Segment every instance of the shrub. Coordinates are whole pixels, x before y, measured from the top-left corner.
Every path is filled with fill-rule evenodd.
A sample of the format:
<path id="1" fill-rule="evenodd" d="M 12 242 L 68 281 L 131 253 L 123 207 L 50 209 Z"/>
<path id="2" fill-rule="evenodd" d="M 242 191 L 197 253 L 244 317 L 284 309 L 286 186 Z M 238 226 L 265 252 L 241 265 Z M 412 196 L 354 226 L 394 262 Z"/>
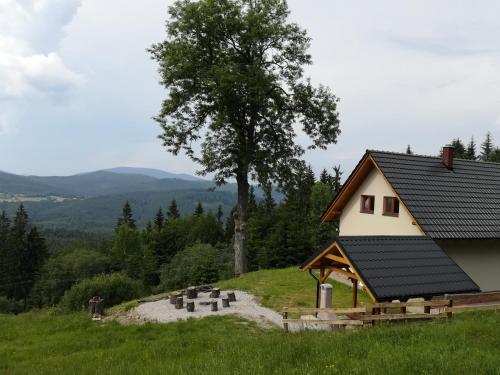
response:
<path id="1" fill-rule="evenodd" d="M 194 245 L 187 247 L 175 255 L 170 263 L 166 265 L 162 268 L 160 289 L 169 290 L 185 287 L 192 285 L 205 284 L 214 282 L 219 279 L 219 268 L 218 255 L 216 249 L 209 244 L 198 243 Z"/>
<path id="2" fill-rule="evenodd" d="M 77 248 L 62 253 L 49 259 L 44 265 L 42 269 L 41 274 L 32 291 L 30 301 L 30 305 L 40 307 L 48 305 L 54 305 L 58 303 L 66 291 L 70 289 L 73 285 L 82 280 L 91 278 L 97 275 L 104 273 L 109 267 L 109 261 L 108 257 L 94 250 L 82 248 Z"/>
<path id="3" fill-rule="evenodd" d="M 74 311 L 83 309 L 87 307 L 89 299 L 93 296 L 97 295 L 104 299 L 104 305 L 108 307 L 129 300 L 139 297 L 143 294 L 143 286 L 141 282 L 122 274 L 116 273 L 109 275 L 103 275 L 97 276 L 91 279 L 81 281 L 80 283 L 76 284 L 69 290 L 65 293 L 60 303 L 61 307 L 67 311 Z"/>
<path id="4" fill-rule="evenodd" d="M 0 296 L 0 314 L 17 314 L 21 313 L 24 309 L 23 303 L 22 302 L 13 300 L 8 298 L 4 296 Z"/>

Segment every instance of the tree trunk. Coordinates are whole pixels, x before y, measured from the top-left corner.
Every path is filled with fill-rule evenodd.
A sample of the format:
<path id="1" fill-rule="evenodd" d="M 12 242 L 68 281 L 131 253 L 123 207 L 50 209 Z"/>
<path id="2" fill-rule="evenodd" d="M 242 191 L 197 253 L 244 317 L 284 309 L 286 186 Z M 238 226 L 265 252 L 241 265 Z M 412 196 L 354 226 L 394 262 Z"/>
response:
<path id="1" fill-rule="evenodd" d="M 238 200 L 237 209 L 234 214 L 235 231 L 234 238 L 235 266 L 235 274 L 238 276 L 248 271 L 247 247 L 247 227 L 248 211 L 247 213 L 248 203 L 249 186 L 247 174 L 245 171 L 237 176 L 238 194 Z"/>

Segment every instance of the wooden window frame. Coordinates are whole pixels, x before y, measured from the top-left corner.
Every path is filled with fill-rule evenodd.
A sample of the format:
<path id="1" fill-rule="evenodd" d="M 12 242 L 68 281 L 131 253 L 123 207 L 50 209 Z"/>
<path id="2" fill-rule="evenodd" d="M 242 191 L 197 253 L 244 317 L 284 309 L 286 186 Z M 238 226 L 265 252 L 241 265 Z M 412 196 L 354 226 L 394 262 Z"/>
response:
<path id="1" fill-rule="evenodd" d="M 384 196 L 383 201 L 383 216 L 399 217 L 400 203 L 399 198 L 395 197 Z M 390 211 L 387 210 L 387 202 L 390 198 L 392 200 L 391 204 Z M 395 212 L 395 204 L 396 200 L 398 203 L 398 212 Z"/>
<path id="2" fill-rule="evenodd" d="M 373 195 L 361 195 L 360 204 L 360 213 L 370 214 L 374 214 L 375 200 L 375 196 Z M 364 204 L 366 199 L 371 199 L 372 201 L 371 203 L 372 209 L 370 210 L 365 209 L 365 208 Z"/>

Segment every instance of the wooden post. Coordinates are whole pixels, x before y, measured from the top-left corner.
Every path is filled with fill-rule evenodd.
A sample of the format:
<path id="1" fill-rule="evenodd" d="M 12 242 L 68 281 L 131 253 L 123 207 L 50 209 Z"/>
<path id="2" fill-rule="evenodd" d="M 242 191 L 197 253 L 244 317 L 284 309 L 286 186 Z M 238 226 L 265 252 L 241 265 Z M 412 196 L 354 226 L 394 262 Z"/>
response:
<path id="1" fill-rule="evenodd" d="M 450 299 L 448 305 L 449 308 L 452 308 L 453 306 L 453 301 L 454 300 Z M 452 313 L 453 315 L 452 311 L 448 311 L 447 314 L 447 318 L 452 318 Z"/>
<path id="2" fill-rule="evenodd" d="M 193 299 L 197 298 L 197 291 L 195 287 L 189 287 L 186 292 L 187 299 Z"/>
<path id="3" fill-rule="evenodd" d="M 358 291 L 358 280 L 354 279 L 352 279 L 353 287 L 353 307 L 357 307 Z"/>
<path id="4" fill-rule="evenodd" d="M 228 292 L 227 295 L 229 299 L 230 302 L 235 302 L 236 300 L 235 293 L 233 292 Z"/>
<path id="5" fill-rule="evenodd" d="M 178 309 L 182 309 L 183 307 L 183 297 L 177 297 L 175 301 L 175 308 Z"/>
<path id="6" fill-rule="evenodd" d="M 219 298 L 220 294 L 220 290 L 219 288 L 215 288 L 211 290 L 210 298 Z"/>
<path id="7" fill-rule="evenodd" d="M 424 306 L 424 313 L 426 314 L 430 314 L 431 310 L 431 307 L 429 306 Z"/>
<path id="8" fill-rule="evenodd" d="M 325 277 L 325 268 L 321 268 L 320 271 L 320 283 L 323 284 L 325 280 L 324 281 Z"/>
<path id="9" fill-rule="evenodd" d="M 288 322 L 287 324 L 286 320 L 284 323 L 284 326 L 285 332 L 289 332 Z M 283 320 L 285 320 L 289 319 L 288 318 L 288 312 L 284 311 L 286 312 L 283 312 Z"/>
<path id="10" fill-rule="evenodd" d="M 190 312 L 194 312 L 195 305 L 194 301 L 188 301 L 186 305 L 187 311 Z"/>
<path id="11" fill-rule="evenodd" d="M 407 310 L 406 306 L 404 306 L 400 308 L 400 313 L 402 314 L 406 314 Z"/>
<path id="12" fill-rule="evenodd" d="M 218 301 L 216 300 L 212 301 L 211 302 L 211 311 L 218 311 Z"/>

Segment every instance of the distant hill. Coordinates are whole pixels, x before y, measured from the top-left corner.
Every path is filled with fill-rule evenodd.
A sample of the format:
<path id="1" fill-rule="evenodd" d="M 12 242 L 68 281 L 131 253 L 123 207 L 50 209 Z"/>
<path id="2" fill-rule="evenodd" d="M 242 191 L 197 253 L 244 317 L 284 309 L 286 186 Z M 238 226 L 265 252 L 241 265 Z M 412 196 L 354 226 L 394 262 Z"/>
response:
<path id="1" fill-rule="evenodd" d="M 51 186 L 42 181 L 33 180 L 32 178 L 4 172 L 0 172 L 0 193 L 35 195 L 47 196 L 52 195 L 61 195 L 63 196 L 70 195 L 72 193 L 60 187 Z"/>
<path id="2" fill-rule="evenodd" d="M 31 217 L 35 223 L 49 229 L 62 229 L 70 231 L 112 231 L 125 201 L 130 200 L 138 225 L 143 226 L 153 217 L 159 207 L 166 210 L 172 199 L 176 200 L 182 214 L 192 213 L 199 201 L 208 210 L 216 211 L 220 204 L 226 216 L 236 203 L 237 184 L 227 184 L 215 189 L 213 182 L 186 175 L 191 178 L 160 178 L 166 174 L 179 177 L 179 175 L 148 169 L 122 167 L 69 176 L 21 176 L 0 171 L 0 210 L 5 210 L 12 216 L 21 201 L 26 206 Z M 274 196 L 277 201 L 281 200 L 281 195 L 275 192 Z M 256 189 L 257 197 L 262 196 L 260 189 Z M 39 199 L 39 197 L 51 197 L 51 199 Z"/>
<path id="3" fill-rule="evenodd" d="M 72 199 L 61 202 L 44 201 L 40 202 L 23 202 L 33 221 L 44 228 L 53 229 L 59 228 L 67 230 L 102 231 L 110 231 L 115 227 L 117 219 L 121 213 L 124 202 L 128 200 L 132 207 L 135 218 L 139 226 L 145 226 L 148 220 L 152 219 L 160 206 L 166 212 L 172 199 L 176 199 L 181 215 L 193 213 L 198 202 L 202 203 L 206 211 L 211 210 L 215 213 L 220 204 L 225 214 L 229 213 L 236 201 L 236 194 L 225 191 L 212 191 L 196 189 L 185 189 L 180 191 L 131 192 L 80 199 Z M 9 215 L 13 215 L 19 203 L 0 202 L 0 210 L 5 210 Z"/>
<path id="4" fill-rule="evenodd" d="M 103 171 L 116 173 L 123 174 L 137 174 L 151 177 L 159 179 L 178 179 L 192 181 L 202 181 L 203 179 L 190 175 L 186 174 L 181 174 L 173 173 L 157 169 L 146 168 L 126 167 L 118 167 L 112 168 L 103 170 Z"/>

